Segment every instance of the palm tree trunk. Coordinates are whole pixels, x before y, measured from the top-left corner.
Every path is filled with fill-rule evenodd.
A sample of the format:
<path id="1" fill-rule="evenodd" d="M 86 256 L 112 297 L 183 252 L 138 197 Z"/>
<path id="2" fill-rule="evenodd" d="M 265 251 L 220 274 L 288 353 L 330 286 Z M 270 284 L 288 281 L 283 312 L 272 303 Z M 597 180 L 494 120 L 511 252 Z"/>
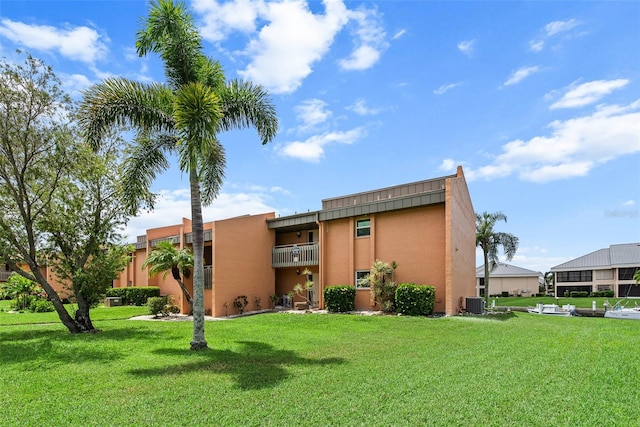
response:
<path id="1" fill-rule="evenodd" d="M 194 260 L 194 267 L 193 286 L 194 290 L 193 301 L 193 339 L 190 345 L 191 350 L 199 350 L 208 348 L 204 333 L 204 242 L 203 225 L 201 201 L 199 182 L 196 169 L 192 167 L 190 170 L 190 180 L 192 223 L 193 248 Z"/>
<path id="2" fill-rule="evenodd" d="M 488 307 L 489 297 L 489 279 L 490 273 L 488 256 L 487 249 L 486 251 L 483 247 L 484 265 L 484 290 L 485 306 Z"/>

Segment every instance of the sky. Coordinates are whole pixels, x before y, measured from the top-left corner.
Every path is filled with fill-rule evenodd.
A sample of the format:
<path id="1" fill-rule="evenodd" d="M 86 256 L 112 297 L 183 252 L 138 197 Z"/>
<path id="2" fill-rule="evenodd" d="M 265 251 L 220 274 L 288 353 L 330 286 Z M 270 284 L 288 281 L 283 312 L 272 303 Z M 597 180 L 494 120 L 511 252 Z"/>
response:
<path id="1" fill-rule="evenodd" d="M 186 3 L 204 40 L 204 53 L 222 63 L 227 79 L 250 80 L 268 89 L 279 116 L 279 131 L 272 143 L 262 146 L 254 129 L 232 131 L 219 135 L 228 156 L 224 184 L 215 202 L 203 210 L 205 221 L 269 212 L 282 216 L 321 209 L 323 199 L 454 174 L 457 166 L 462 165 L 476 212 L 503 212 L 509 219 L 495 228 L 519 237 L 519 249 L 511 264 L 542 272 L 564 262 L 614 244 L 640 242 L 640 1 L 344 1 L 193 0 Z M 165 81 L 162 64 L 155 55 L 139 58 L 135 51 L 135 36 L 148 12 L 149 2 L 140 0 L 80 1 L 0 1 L 0 55 L 7 61 L 19 61 L 16 49 L 26 50 L 52 67 L 69 95 L 80 101 L 83 90 L 107 77 L 124 77 L 148 83 Z M 188 178 L 174 166 L 155 181 L 153 189 L 160 195 L 155 209 L 130 220 L 126 230 L 130 243 L 147 229 L 177 223 L 190 215 Z M 483 262 L 478 251 L 477 266 Z"/>

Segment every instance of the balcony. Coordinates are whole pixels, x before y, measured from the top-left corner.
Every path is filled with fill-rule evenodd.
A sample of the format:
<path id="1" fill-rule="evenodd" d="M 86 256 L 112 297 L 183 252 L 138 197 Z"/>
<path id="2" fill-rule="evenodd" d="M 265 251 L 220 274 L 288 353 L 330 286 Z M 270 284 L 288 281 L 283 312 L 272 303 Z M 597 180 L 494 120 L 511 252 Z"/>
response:
<path id="1" fill-rule="evenodd" d="M 272 267 L 276 268 L 287 267 L 296 267 L 313 266 L 319 264 L 319 247 L 318 243 L 301 243 L 303 244 L 291 245 L 284 245 L 272 247 Z"/>

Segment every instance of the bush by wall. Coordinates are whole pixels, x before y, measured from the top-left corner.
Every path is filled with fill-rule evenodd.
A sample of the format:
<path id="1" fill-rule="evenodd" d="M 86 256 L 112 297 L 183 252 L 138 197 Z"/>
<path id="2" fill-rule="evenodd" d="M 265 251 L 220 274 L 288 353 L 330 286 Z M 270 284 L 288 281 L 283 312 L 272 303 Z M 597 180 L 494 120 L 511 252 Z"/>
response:
<path id="1" fill-rule="evenodd" d="M 148 298 L 161 296 L 159 287 L 125 287 L 123 288 L 112 288 L 107 290 L 106 295 L 108 297 L 120 297 L 125 305 L 130 304 L 138 306 L 144 306 L 147 302 Z"/>
<path id="2" fill-rule="evenodd" d="M 595 297 L 614 297 L 614 291 L 612 290 L 604 290 L 602 291 L 593 291 L 590 296 Z"/>
<path id="3" fill-rule="evenodd" d="M 428 315 L 432 314 L 435 300 L 435 287 L 432 286 L 418 285 L 411 283 L 402 283 L 404 284 L 399 284 L 396 290 L 395 300 L 397 313 L 411 316 Z"/>
<path id="4" fill-rule="evenodd" d="M 585 297 L 589 296 L 589 292 L 585 291 L 571 291 L 569 296 L 572 298 Z"/>
<path id="5" fill-rule="evenodd" d="M 156 316 L 167 316 L 171 314 L 176 314 L 180 311 L 179 307 L 175 305 L 171 296 L 166 296 L 162 297 L 149 297 L 146 304 L 149 309 L 149 314 Z"/>
<path id="6" fill-rule="evenodd" d="M 344 285 L 328 286 L 324 290 L 324 299 L 327 310 L 331 312 L 344 312 L 353 311 L 355 306 L 355 299 L 356 291 L 354 286 Z"/>

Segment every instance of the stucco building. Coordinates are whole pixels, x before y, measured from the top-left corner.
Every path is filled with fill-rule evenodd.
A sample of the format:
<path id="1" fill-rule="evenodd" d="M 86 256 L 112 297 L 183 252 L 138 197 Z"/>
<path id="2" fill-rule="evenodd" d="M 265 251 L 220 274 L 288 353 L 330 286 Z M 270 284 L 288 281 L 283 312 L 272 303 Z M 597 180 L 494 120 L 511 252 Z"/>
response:
<path id="1" fill-rule="evenodd" d="M 297 284 L 308 280 L 302 272 L 307 268 L 315 285 L 310 296 L 315 306 L 324 308 L 323 289 L 334 284 L 356 286 L 356 309 L 373 309 L 369 288 L 358 287 L 358 279 L 366 275 L 376 260 L 398 263 L 394 278 L 397 283 L 409 282 L 436 286 L 435 311 L 452 315 L 465 305 L 465 297 L 475 296 L 475 215 L 462 169 L 458 167 L 457 174 L 432 179 L 323 200 L 321 210 L 294 215 L 278 217 L 273 213 L 250 215 L 205 223 L 205 311 L 215 317 L 234 313 L 233 302 L 238 295 L 245 295 L 250 303 L 246 309 L 268 308 L 271 294 L 285 295 Z M 135 258 L 113 286 L 160 286 L 162 294 L 172 294 L 186 311 L 180 290 L 169 274 L 165 280 L 161 275 L 151 278 L 141 267 L 150 251 L 162 240 L 169 240 L 179 247 L 190 246 L 192 241 L 191 221 L 184 218 L 181 224 L 147 230 L 146 235 L 137 237 Z"/>
<path id="2" fill-rule="evenodd" d="M 535 296 L 539 291 L 539 286 L 544 283 L 543 273 L 504 263 L 499 263 L 496 267 L 489 275 L 489 291 L 490 295 L 514 296 Z M 477 296 L 484 296 L 485 287 L 484 264 L 476 269 L 476 280 Z"/>
<path id="3" fill-rule="evenodd" d="M 633 296 L 640 297 L 640 286 L 634 286 L 635 282 L 633 277 L 637 269 L 640 269 L 640 242 L 636 243 L 620 244 L 611 245 L 607 248 L 600 249 L 551 268 L 555 278 L 555 291 L 557 296 L 563 296 L 565 292 L 578 291 L 585 291 L 589 292 L 596 291 L 613 290 L 615 297 Z"/>

